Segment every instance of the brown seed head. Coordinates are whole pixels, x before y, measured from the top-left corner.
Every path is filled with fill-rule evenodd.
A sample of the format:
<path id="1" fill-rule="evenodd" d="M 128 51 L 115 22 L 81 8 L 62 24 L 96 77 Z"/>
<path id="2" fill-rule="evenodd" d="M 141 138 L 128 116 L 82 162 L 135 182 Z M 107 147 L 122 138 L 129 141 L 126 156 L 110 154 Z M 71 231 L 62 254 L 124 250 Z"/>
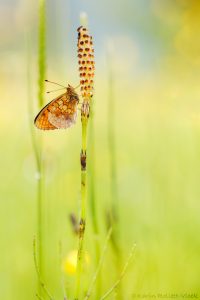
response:
<path id="1" fill-rule="evenodd" d="M 93 96 L 93 86 L 94 82 L 93 81 L 95 65 L 93 51 L 94 53 L 92 38 L 89 34 L 88 30 L 85 27 L 81 26 L 77 29 L 78 33 L 78 47 L 79 69 L 80 81 L 81 89 L 81 93 L 84 100 L 87 101 Z"/>

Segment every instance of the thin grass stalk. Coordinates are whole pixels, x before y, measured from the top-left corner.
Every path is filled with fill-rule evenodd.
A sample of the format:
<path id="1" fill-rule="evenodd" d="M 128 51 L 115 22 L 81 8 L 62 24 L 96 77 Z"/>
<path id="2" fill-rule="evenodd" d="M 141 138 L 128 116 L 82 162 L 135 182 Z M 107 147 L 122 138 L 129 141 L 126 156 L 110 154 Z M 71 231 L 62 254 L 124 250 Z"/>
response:
<path id="1" fill-rule="evenodd" d="M 95 245 L 96 265 L 97 267 L 100 259 L 100 248 L 99 231 L 96 202 L 95 187 L 95 143 L 94 122 L 94 102 L 92 102 L 90 108 L 90 118 L 89 135 L 90 145 L 89 143 L 90 157 L 90 161 L 91 163 L 89 164 L 90 180 L 89 185 L 90 183 L 89 192 L 89 203 L 90 209 L 93 228 L 93 229 L 95 237 L 94 243 L 95 241 Z M 101 288 L 102 284 L 101 277 L 101 270 L 99 270 L 99 275 L 97 279 L 96 290 L 96 298 L 99 298 L 101 293 Z"/>
<path id="2" fill-rule="evenodd" d="M 77 258 L 77 267 L 76 288 L 76 298 L 74 299 L 79 299 L 79 298 L 81 283 L 82 266 L 83 260 L 83 246 L 85 229 L 86 217 L 86 190 L 87 186 L 86 175 L 87 177 L 86 170 L 86 160 L 87 140 L 87 135 L 88 119 L 82 114 L 81 120 L 82 124 L 82 141 L 81 156 L 80 161 L 81 159 L 81 211 L 80 215 L 79 234 L 78 257 Z"/>
<path id="3" fill-rule="evenodd" d="M 113 285 L 100 299 L 101 300 L 103 300 L 110 296 L 119 285 L 121 282 L 126 273 L 128 267 L 131 261 L 136 248 L 136 244 L 134 244 L 132 248 L 128 258 L 120 274 L 118 279 Z"/>
<path id="4" fill-rule="evenodd" d="M 39 32 L 38 39 L 38 68 L 39 72 L 38 85 L 39 86 L 38 93 L 38 107 L 42 107 L 44 103 L 44 93 L 45 85 L 44 87 L 46 68 L 46 0 L 39 0 L 39 29 L 38 34 Z"/>
<path id="5" fill-rule="evenodd" d="M 114 252 L 115 256 L 115 260 L 116 268 L 118 273 L 120 272 L 122 263 L 121 262 L 121 254 L 119 242 L 120 238 L 119 227 L 119 201 L 117 185 L 117 179 L 116 156 L 116 145 L 115 122 L 116 107 L 115 103 L 114 90 L 113 53 L 113 49 L 111 41 L 109 41 L 107 51 L 108 80 L 108 111 L 107 115 L 108 125 L 108 139 L 109 159 L 110 163 L 111 183 L 111 210 L 109 214 L 110 221 L 113 228 L 111 239 L 112 248 Z M 122 288 L 119 283 L 118 290 L 117 299 L 122 299 Z"/>
<path id="6" fill-rule="evenodd" d="M 118 202 L 119 202 L 118 196 L 117 185 L 117 181 L 116 160 L 116 153 L 115 149 L 116 149 L 115 127 L 115 108 L 114 87 L 113 62 L 112 53 L 111 45 L 110 45 L 107 52 L 107 56 L 108 76 L 108 110 L 107 114 L 108 126 L 108 138 L 109 158 L 110 162 L 111 182 L 112 206 L 112 217 L 113 221 L 119 218 L 119 210 L 118 206 L 119 206 Z"/>
<path id="7" fill-rule="evenodd" d="M 39 17 L 38 40 L 38 76 L 39 74 L 38 81 L 38 108 L 41 108 L 44 104 L 44 86 L 46 70 L 46 0 L 39 0 L 38 4 L 39 6 Z M 43 276 L 44 261 L 43 252 L 43 194 L 43 187 L 44 173 L 42 161 L 42 141 L 40 137 L 37 144 L 38 152 L 38 157 L 37 172 L 38 176 L 37 187 L 37 228 L 38 250 L 38 267 L 41 275 Z"/>
<path id="8" fill-rule="evenodd" d="M 33 101 L 32 97 L 31 80 L 31 73 L 30 66 L 31 58 L 30 49 L 31 49 L 30 45 L 30 41 L 27 34 L 27 78 L 28 96 L 27 94 L 28 105 L 29 123 L 31 138 L 32 145 L 36 163 L 36 169 L 37 191 L 37 195 L 36 193 L 37 201 L 37 237 L 39 242 L 41 239 L 41 212 L 40 205 L 42 197 L 42 192 L 41 171 L 41 160 L 40 149 L 35 134 L 32 122 L 33 122 Z M 38 281 L 38 292 L 37 297 L 41 297 L 39 295 L 41 292 L 41 284 L 39 278 L 40 277 L 37 277 Z M 40 250 L 38 246 L 38 253 L 40 258 L 41 258 L 41 250 Z M 40 263 L 39 266 L 41 263 L 41 259 L 40 260 L 39 258 Z M 41 265 L 39 268 L 41 269 Z"/>
<path id="9" fill-rule="evenodd" d="M 33 242 L 33 254 L 35 267 L 39 282 L 41 286 L 41 287 L 46 294 L 48 296 L 49 300 L 53 300 L 53 297 L 47 288 L 41 277 L 41 274 L 39 269 L 37 257 L 36 252 L 36 241 L 34 237 Z"/>
<path id="10" fill-rule="evenodd" d="M 26 36 L 27 54 L 27 93 L 28 111 L 28 116 L 30 132 L 31 136 L 31 140 L 35 158 L 37 169 L 39 168 L 39 163 L 40 159 L 38 151 L 37 143 L 33 126 L 33 114 L 34 116 L 33 107 L 33 101 L 31 83 L 31 45 L 28 33 Z"/>
<path id="11" fill-rule="evenodd" d="M 45 299 L 40 296 L 41 295 L 36 294 L 36 296 L 39 300 L 43 300 Z"/>
<path id="12" fill-rule="evenodd" d="M 37 139 L 35 133 L 33 126 L 33 114 L 34 116 L 33 107 L 33 101 L 31 83 L 31 44 L 29 36 L 30 32 L 26 37 L 27 49 L 27 88 L 28 86 L 27 92 L 28 110 L 29 120 L 29 124 L 31 139 L 33 150 L 34 155 L 36 163 L 36 169 L 37 191 L 36 195 L 37 205 L 37 236 L 39 243 L 38 248 L 39 264 L 39 268 L 41 271 L 41 266 L 42 248 L 41 246 L 42 234 L 41 230 L 42 226 L 42 216 L 41 212 L 42 212 L 41 206 L 42 200 L 42 180 L 41 176 L 42 172 L 41 153 L 41 145 L 40 142 L 42 141 Z M 41 292 L 41 286 L 39 278 L 38 279 L 38 294 L 42 293 Z M 38 100 L 38 107 L 40 107 L 39 103 L 40 103 Z M 39 294 L 38 297 L 40 297 Z"/>
<path id="13" fill-rule="evenodd" d="M 42 231 L 43 223 L 43 212 L 42 214 L 43 208 L 42 206 L 43 202 L 43 177 L 42 179 L 43 174 L 41 156 L 41 148 L 40 150 L 39 159 L 37 167 L 37 229 L 38 249 L 38 264 L 40 272 L 43 274 L 43 229 Z"/>
<path id="14" fill-rule="evenodd" d="M 81 207 L 79 229 L 79 241 L 77 259 L 76 285 L 75 298 L 76 300 L 80 299 L 79 298 L 81 287 L 81 280 L 83 261 L 84 254 L 83 253 L 83 248 L 85 232 L 86 218 L 86 206 L 87 176 L 86 170 L 87 168 L 87 138 L 88 124 L 90 112 L 90 104 L 93 94 L 93 86 L 94 66 L 94 59 L 92 43 L 92 38 L 85 27 L 82 26 L 78 28 L 78 51 L 79 65 L 79 69 L 81 92 L 83 100 L 81 111 L 82 135 L 82 142 L 80 158 L 81 172 Z"/>
<path id="15" fill-rule="evenodd" d="M 94 112 L 93 107 L 93 102 L 92 105 L 90 107 L 90 117 L 89 136 L 90 142 L 89 146 L 91 162 L 89 165 L 90 175 L 90 187 L 89 200 L 91 215 L 94 233 L 95 233 L 97 236 L 99 232 L 97 218 L 96 204 L 95 199 L 95 155 L 95 141 L 94 126 L 93 117 Z"/>
<path id="16" fill-rule="evenodd" d="M 103 249 L 102 248 L 102 253 L 98 263 L 97 268 L 95 272 L 90 285 L 87 292 L 85 297 L 84 300 L 88 300 L 90 297 L 92 293 L 92 291 L 97 279 L 98 279 L 99 274 L 103 264 L 105 257 L 106 252 L 108 245 L 109 240 L 112 232 L 112 228 L 110 228 L 106 237 L 106 238 Z M 96 297 L 98 300 L 99 298 L 98 296 L 98 299 L 96 295 Z"/>
<path id="17" fill-rule="evenodd" d="M 93 100 L 90 104 L 90 114 L 89 137 L 89 144 L 90 162 L 91 162 L 88 166 L 89 171 L 90 175 L 89 180 L 89 193 L 88 198 L 91 215 L 93 229 L 95 237 L 95 249 L 96 261 L 96 265 L 97 267 L 100 259 L 100 251 L 99 230 L 97 217 L 97 213 L 95 191 L 95 144 L 94 123 L 94 98 Z M 86 13 L 85 12 L 81 12 L 80 17 L 80 24 L 83 26 L 88 27 L 88 17 Z M 99 298 L 101 293 L 101 275 L 99 270 L 99 275 L 97 280 L 96 291 L 96 297 Z"/>
<path id="18" fill-rule="evenodd" d="M 91 215 L 93 227 L 94 232 L 97 237 L 99 233 L 99 231 L 97 217 L 96 203 L 95 200 L 95 154 L 95 143 L 94 124 L 94 107 L 93 103 L 91 103 L 90 110 L 90 119 L 89 134 L 90 142 L 89 146 L 91 162 L 89 165 L 90 175 L 90 187 L 89 200 Z"/>

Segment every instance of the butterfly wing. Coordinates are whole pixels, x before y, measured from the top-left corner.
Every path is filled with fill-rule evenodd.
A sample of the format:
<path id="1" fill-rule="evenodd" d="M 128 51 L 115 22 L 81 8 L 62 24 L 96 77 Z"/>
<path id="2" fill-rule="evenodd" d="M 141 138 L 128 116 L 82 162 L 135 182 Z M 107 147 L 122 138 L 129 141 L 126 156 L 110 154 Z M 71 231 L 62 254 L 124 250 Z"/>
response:
<path id="1" fill-rule="evenodd" d="M 76 122 L 77 110 L 77 101 L 75 100 L 70 100 L 70 95 L 66 92 L 55 99 L 53 100 L 42 109 L 36 117 L 34 122 L 37 128 L 44 130 L 51 130 L 56 129 L 67 128 L 71 126 Z"/>
<path id="2" fill-rule="evenodd" d="M 55 116 L 57 115 L 53 113 L 49 113 L 48 118 L 50 123 L 57 128 L 61 128 L 65 129 L 70 127 L 75 124 L 77 116 L 77 112 L 72 113 L 74 114 L 68 113 L 63 113 L 59 116 Z"/>

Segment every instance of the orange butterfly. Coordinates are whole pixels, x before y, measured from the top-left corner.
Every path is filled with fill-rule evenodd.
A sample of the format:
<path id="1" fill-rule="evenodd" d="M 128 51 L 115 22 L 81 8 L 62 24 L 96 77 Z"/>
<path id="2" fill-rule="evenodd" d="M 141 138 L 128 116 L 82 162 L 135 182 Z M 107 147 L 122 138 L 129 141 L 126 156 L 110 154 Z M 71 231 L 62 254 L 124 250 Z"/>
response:
<path id="1" fill-rule="evenodd" d="M 49 103 L 39 112 L 34 121 L 35 126 L 40 129 L 45 130 L 61 129 L 65 129 L 72 126 L 76 122 L 77 114 L 77 106 L 79 102 L 79 97 L 75 90 L 72 86 L 68 85 L 68 87 L 66 87 L 66 92 L 54 99 Z"/>

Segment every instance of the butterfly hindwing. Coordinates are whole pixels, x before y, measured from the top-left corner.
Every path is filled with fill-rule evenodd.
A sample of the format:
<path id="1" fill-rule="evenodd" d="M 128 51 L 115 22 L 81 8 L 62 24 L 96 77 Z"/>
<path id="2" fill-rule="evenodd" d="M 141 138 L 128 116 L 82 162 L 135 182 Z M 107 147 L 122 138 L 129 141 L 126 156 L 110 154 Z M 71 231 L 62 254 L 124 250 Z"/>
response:
<path id="1" fill-rule="evenodd" d="M 36 117 L 34 122 L 37 128 L 44 130 L 51 130 L 56 129 L 67 128 L 71 126 L 75 123 L 77 114 L 77 106 L 78 102 L 77 99 L 79 98 L 74 98 L 70 97 L 71 95 L 69 91 L 67 91 L 67 92 L 59 96 L 53 100 L 42 109 Z"/>

